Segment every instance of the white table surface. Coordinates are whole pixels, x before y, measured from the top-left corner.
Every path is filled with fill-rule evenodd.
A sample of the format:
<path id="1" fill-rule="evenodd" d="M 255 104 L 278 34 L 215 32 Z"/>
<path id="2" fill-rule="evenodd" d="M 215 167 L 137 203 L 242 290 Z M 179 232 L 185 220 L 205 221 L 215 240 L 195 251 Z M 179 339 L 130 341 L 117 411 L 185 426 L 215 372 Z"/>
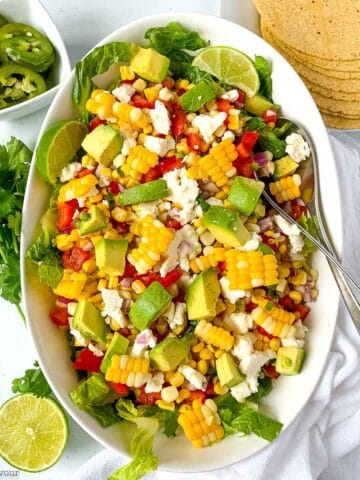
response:
<path id="1" fill-rule="evenodd" d="M 41 0 L 56 23 L 68 49 L 72 65 L 103 37 L 120 26 L 140 17 L 158 13 L 176 11 L 192 11 L 217 15 L 220 11 L 219 0 L 102 0 Z M 0 360 L 0 405 L 11 396 L 11 379 L 22 375 L 26 368 L 30 368 L 36 359 L 36 354 L 26 329 L 14 308 L 0 299 L 0 337 L 2 341 Z M 63 456 L 56 466 L 49 470 L 38 474 L 29 474 L 21 471 L 16 479 L 63 480 L 72 473 L 94 454 L 103 448 L 79 428 L 74 422 L 70 421 L 70 435 L 68 445 Z M 12 122 L 0 122 L 0 144 L 7 142 L 12 135 L 20 138 L 32 148 L 35 142 L 42 121 L 46 112 L 45 109 L 27 117 Z M 356 454 L 350 455 L 332 470 L 323 480 L 354 480 L 360 476 L 359 449 Z M 223 12 L 229 19 L 239 4 L 250 0 L 223 0 Z M 0 459 L 0 476 L 6 478 L 4 472 L 11 472 L 13 469 Z M 360 134 L 354 134 L 355 138 L 360 138 Z"/>

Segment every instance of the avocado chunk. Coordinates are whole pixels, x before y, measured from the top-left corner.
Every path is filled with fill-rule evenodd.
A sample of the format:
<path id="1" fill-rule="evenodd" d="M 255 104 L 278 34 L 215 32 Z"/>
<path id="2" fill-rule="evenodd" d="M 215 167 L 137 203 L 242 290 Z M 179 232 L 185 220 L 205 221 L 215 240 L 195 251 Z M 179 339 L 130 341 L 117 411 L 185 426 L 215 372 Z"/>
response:
<path id="1" fill-rule="evenodd" d="M 115 332 L 112 338 L 109 346 L 107 350 L 100 366 L 100 370 L 105 374 L 107 369 L 111 362 L 112 355 L 121 355 L 125 354 L 128 347 L 129 343 L 128 339 L 124 337 L 119 333 Z"/>
<path id="2" fill-rule="evenodd" d="M 285 375 L 294 375 L 299 373 L 302 367 L 304 359 L 305 354 L 304 350 L 298 347 L 280 347 L 277 353 L 275 368 L 278 373 Z"/>
<path id="3" fill-rule="evenodd" d="M 97 205 L 91 206 L 87 215 L 89 215 L 89 218 L 85 220 L 81 220 L 80 216 L 79 232 L 81 236 L 96 232 L 106 227 L 106 222 L 105 217 L 101 210 Z"/>
<path id="4" fill-rule="evenodd" d="M 123 205 L 131 205 L 144 202 L 148 202 L 160 199 L 168 196 L 170 192 L 169 192 L 166 181 L 162 179 L 152 181 L 145 183 L 129 188 L 125 190 L 120 194 L 118 196 L 119 203 Z"/>
<path id="5" fill-rule="evenodd" d="M 244 380 L 243 376 L 236 365 L 235 361 L 233 357 L 230 353 L 226 352 L 221 355 L 216 361 L 216 368 L 221 387 L 225 387 L 230 388 L 238 384 Z"/>
<path id="6" fill-rule="evenodd" d="M 275 110 L 276 108 L 274 104 L 265 98 L 262 94 L 258 93 L 253 98 L 249 98 L 246 94 L 244 104 L 245 110 L 255 115 L 260 116 L 265 111 L 269 109 Z"/>
<path id="7" fill-rule="evenodd" d="M 168 291 L 158 282 L 153 282 L 137 299 L 130 309 L 129 314 L 130 321 L 132 322 L 137 329 L 141 331 L 145 329 L 153 322 L 163 314 L 170 304 L 172 298 Z"/>
<path id="8" fill-rule="evenodd" d="M 208 269 L 199 274 L 188 287 L 185 298 L 187 306 L 188 316 L 189 320 L 210 319 L 216 317 L 216 304 L 220 293 L 220 289 L 216 269 Z"/>
<path id="9" fill-rule="evenodd" d="M 152 349 L 149 356 L 151 365 L 152 367 L 164 372 L 168 372 L 173 370 L 185 359 L 188 354 L 190 350 L 190 343 L 184 339 L 181 339 L 177 337 L 168 337 L 162 341 Z"/>
<path id="10" fill-rule="evenodd" d="M 214 99 L 216 95 L 216 93 L 213 87 L 209 82 L 205 80 L 201 80 L 200 82 L 180 96 L 179 101 L 184 110 L 188 112 L 195 112 L 199 110 L 207 103 Z"/>
<path id="11" fill-rule="evenodd" d="M 227 208 L 219 206 L 211 206 L 204 216 L 203 219 L 204 226 L 211 232 L 217 241 L 229 247 L 238 247 L 243 245 L 251 239 L 251 235 L 244 226 L 237 212 Z"/>
<path id="12" fill-rule="evenodd" d="M 86 135 L 82 143 L 82 146 L 85 151 L 99 163 L 107 166 L 112 162 L 116 155 L 120 153 L 123 145 L 123 138 L 120 134 L 119 131 L 107 125 L 100 125 L 87 135 Z"/>
<path id="13" fill-rule="evenodd" d="M 130 63 L 130 68 L 138 75 L 149 82 L 158 83 L 162 82 L 165 78 L 170 64 L 170 60 L 165 56 L 161 54 L 155 50 L 151 48 L 145 48 L 137 47 L 135 54 L 132 59 Z"/>
<path id="14" fill-rule="evenodd" d="M 241 176 L 237 176 L 233 181 L 230 190 L 228 198 L 232 205 L 240 211 L 240 213 L 246 216 L 250 216 L 255 209 L 258 203 L 265 185 L 263 182 Z"/>
<path id="15" fill-rule="evenodd" d="M 278 179 L 278 178 L 282 178 L 291 175 L 296 171 L 299 166 L 299 164 L 292 159 L 289 155 L 274 161 L 274 167 L 275 165 L 274 173 L 274 177 Z"/>
<path id="16" fill-rule="evenodd" d="M 96 244 L 95 249 L 96 263 L 97 267 L 105 273 L 113 276 L 120 275 L 120 276 L 124 274 L 125 266 L 126 255 L 128 247 L 128 241 L 125 239 L 107 239 L 103 238 Z"/>
<path id="17" fill-rule="evenodd" d="M 83 335 L 99 343 L 104 344 L 106 343 L 106 334 L 109 333 L 109 329 L 99 311 L 93 304 L 85 300 L 80 300 L 77 304 L 74 316 L 71 322 L 71 327 L 79 331 Z"/>

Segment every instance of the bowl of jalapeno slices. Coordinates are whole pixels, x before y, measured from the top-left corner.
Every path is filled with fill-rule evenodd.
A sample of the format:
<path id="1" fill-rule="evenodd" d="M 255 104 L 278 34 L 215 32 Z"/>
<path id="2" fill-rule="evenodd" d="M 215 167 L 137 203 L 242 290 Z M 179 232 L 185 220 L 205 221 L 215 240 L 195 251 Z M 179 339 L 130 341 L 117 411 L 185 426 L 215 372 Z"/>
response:
<path id="1" fill-rule="evenodd" d="M 59 32 L 49 14 L 38 0 L 1 0 L 0 5 L 0 120 L 11 120 L 34 112 L 44 107 L 50 103 L 61 83 L 71 70 L 68 54 Z"/>

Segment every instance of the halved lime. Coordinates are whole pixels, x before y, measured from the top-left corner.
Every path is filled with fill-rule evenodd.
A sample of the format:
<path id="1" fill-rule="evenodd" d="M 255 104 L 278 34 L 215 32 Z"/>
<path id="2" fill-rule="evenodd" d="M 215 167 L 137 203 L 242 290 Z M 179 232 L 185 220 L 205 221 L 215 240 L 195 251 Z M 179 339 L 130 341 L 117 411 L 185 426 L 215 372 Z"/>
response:
<path id="1" fill-rule="evenodd" d="M 78 121 L 72 120 L 63 120 L 54 123 L 46 130 L 41 139 L 37 148 L 36 154 L 37 166 L 39 172 L 48 183 L 54 184 L 57 178 L 61 173 L 62 169 L 72 160 L 75 154 L 80 147 L 83 140 L 88 131 L 86 125 Z"/>
<path id="2" fill-rule="evenodd" d="M 257 93 L 260 87 L 260 80 L 257 71 L 253 62 L 246 54 L 234 48 L 228 47 L 216 46 L 214 47 L 208 47 L 202 50 L 193 60 L 192 65 L 214 76 L 221 81 L 241 89 L 251 98 Z"/>
<path id="3" fill-rule="evenodd" d="M 0 454 L 12 467 L 31 472 L 38 472 L 49 468 L 58 461 L 66 445 L 68 437 L 68 425 L 66 417 L 63 411 L 56 401 L 50 398 L 39 398 L 31 394 L 23 394 L 11 398 L 0 407 Z"/>

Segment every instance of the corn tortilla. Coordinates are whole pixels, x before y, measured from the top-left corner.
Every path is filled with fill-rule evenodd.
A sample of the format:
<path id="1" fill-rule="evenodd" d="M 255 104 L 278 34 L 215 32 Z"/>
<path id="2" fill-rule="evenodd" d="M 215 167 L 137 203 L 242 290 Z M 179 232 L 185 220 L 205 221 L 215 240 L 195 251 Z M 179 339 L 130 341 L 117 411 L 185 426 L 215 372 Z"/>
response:
<path id="1" fill-rule="evenodd" d="M 354 119 L 342 118 L 324 113 L 322 114 L 324 121 L 328 127 L 332 128 L 341 129 L 360 129 L 360 118 L 358 119 Z"/>

